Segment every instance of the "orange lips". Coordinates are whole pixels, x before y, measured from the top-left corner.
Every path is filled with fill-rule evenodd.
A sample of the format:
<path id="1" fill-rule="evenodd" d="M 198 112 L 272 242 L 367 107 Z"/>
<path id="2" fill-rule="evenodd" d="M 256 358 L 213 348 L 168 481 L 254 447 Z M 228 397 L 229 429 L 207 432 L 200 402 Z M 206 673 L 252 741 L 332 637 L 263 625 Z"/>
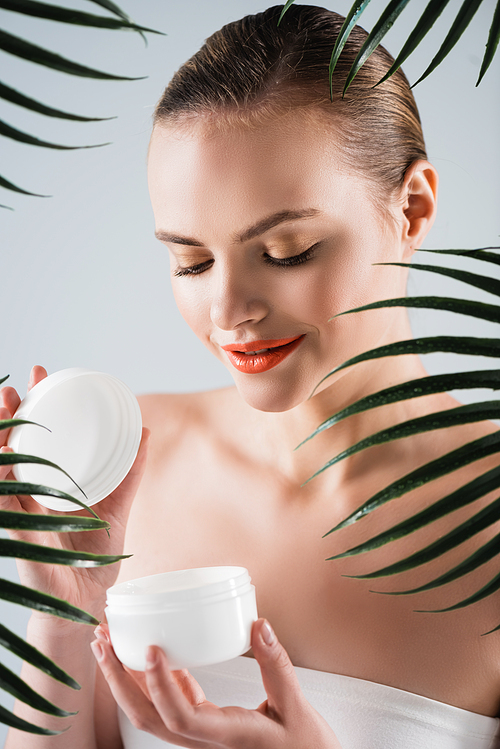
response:
<path id="1" fill-rule="evenodd" d="M 273 339 L 253 341 L 243 344 L 229 344 L 221 347 L 226 353 L 230 361 L 237 370 L 244 373 L 253 374 L 261 373 L 270 370 L 279 364 L 299 346 L 305 335 L 296 337 L 283 339 Z"/>

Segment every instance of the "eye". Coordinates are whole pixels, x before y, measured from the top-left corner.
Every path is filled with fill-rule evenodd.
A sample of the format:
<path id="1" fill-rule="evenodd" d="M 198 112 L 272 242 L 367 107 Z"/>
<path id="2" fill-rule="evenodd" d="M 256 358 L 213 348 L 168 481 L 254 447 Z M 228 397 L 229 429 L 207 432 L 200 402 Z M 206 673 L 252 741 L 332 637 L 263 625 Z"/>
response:
<path id="1" fill-rule="evenodd" d="M 264 256 L 264 261 L 268 264 L 274 267 L 287 267 L 296 266 L 304 263 L 313 258 L 317 246 L 321 243 L 318 242 L 300 254 L 294 256 L 283 258 L 274 258 L 266 253 Z"/>
<path id="2" fill-rule="evenodd" d="M 192 275 L 197 275 L 202 273 L 210 268 L 214 261 L 211 259 L 199 264 L 192 266 L 183 268 L 181 267 L 177 268 L 172 274 L 176 277 L 182 277 Z"/>

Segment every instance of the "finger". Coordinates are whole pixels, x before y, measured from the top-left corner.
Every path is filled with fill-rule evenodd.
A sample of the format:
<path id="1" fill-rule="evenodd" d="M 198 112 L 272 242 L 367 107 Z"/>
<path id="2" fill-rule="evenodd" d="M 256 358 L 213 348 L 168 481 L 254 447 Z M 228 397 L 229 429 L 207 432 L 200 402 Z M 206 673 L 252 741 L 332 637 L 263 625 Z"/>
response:
<path id="1" fill-rule="evenodd" d="M 47 372 L 45 368 L 39 365 L 35 365 L 32 369 L 30 375 L 28 383 L 28 392 L 37 384 L 42 380 L 47 377 Z"/>
<path id="2" fill-rule="evenodd" d="M 2 429 L 0 432 L 0 446 L 6 445 L 11 429 Z M 2 407 L 0 409 L 0 421 L 9 420 L 11 417 L 11 413 L 9 409 Z"/>
<path id="3" fill-rule="evenodd" d="M 5 480 L 9 475 L 11 473 L 12 467 L 11 465 L 0 465 L 0 481 Z M 3 446 L 0 449 L 0 454 L 10 453 L 14 452 L 11 447 Z M 1 418 L 1 413 L 0 416 Z"/>
<path id="4" fill-rule="evenodd" d="M 193 705 L 199 705 L 206 701 L 205 695 L 201 687 L 196 680 L 186 669 L 172 671 L 172 677 L 187 700 Z"/>
<path id="5" fill-rule="evenodd" d="M 120 507 L 119 520 L 113 516 L 113 523 L 120 522 L 126 524 L 132 503 L 145 470 L 147 459 L 148 449 L 151 433 L 149 429 L 143 427 L 141 442 L 137 456 L 129 472 L 126 477 L 122 482 L 112 493 L 101 506 L 102 512 L 100 513 L 103 519 L 107 519 L 108 513 L 113 513 L 115 506 Z"/>
<path id="6" fill-rule="evenodd" d="M 282 723 L 295 716 L 304 699 L 294 668 L 287 653 L 278 640 L 270 624 L 264 619 L 258 619 L 254 624 L 252 630 L 252 648 L 261 670 L 263 683 L 267 696 L 267 711 L 271 713 Z"/>
<path id="7" fill-rule="evenodd" d="M 152 702 L 146 696 L 134 679 L 125 669 L 117 658 L 110 643 L 104 639 L 100 638 L 91 643 L 92 651 L 116 701 L 135 728 L 152 734 L 165 741 L 191 749 L 205 749 L 205 745 L 177 736 L 168 729 Z"/>
<path id="8" fill-rule="evenodd" d="M 21 403 L 21 400 L 17 392 L 13 387 L 7 386 L 0 389 L 0 407 L 2 410 L 7 412 L 7 416 L 1 418 L 12 418 Z"/>
<path id="9" fill-rule="evenodd" d="M 146 682 L 151 699 L 164 723 L 172 733 L 187 743 L 181 745 L 191 746 L 187 741 L 193 741 L 195 746 L 241 747 L 247 744 L 249 735 L 257 739 L 251 746 L 265 746 L 260 740 L 264 718 L 256 711 L 235 707 L 220 708 L 207 701 L 197 704 L 191 703 L 176 681 L 176 673 L 169 670 L 167 657 L 160 647 L 153 646 L 148 649 L 146 663 Z"/>
<path id="10" fill-rule="evenodd" d="M 104 638 L 99 638 L 91 643 L 92 651 L 101 670 L 109 686 L 115 700 L 125 713 L 135 728 L 152 733 L 161 729 L 161 722 L 153 705 L 136 683 L 132 676 L 126 671 L 116 657 L 110 644 Z"/>

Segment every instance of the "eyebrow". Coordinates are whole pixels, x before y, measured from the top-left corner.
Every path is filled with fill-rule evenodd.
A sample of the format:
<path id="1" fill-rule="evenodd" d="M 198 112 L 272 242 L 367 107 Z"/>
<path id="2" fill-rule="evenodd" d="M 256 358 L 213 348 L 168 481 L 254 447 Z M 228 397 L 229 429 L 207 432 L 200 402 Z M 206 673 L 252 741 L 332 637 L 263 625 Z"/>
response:
<path id="1" fill-rule="evenodd" d="M 283 223 L 295 220 L 302 220 L 312 218 L 317 216 L 321 213 L 318 209 L 312 208 L 307 209 L 295 210 L 283 210 L 270 215 L 262 219 L 242 232 L 241 234 L 237 235 L 236 240 L 241 243 L 248 241 L 258 236 Z M 191 246 L 204 247 L 203 243 L 193 238 L 186 237 L 160 230 L 155 232 L 155 236 L 161 241 L 176 244 Z"/>

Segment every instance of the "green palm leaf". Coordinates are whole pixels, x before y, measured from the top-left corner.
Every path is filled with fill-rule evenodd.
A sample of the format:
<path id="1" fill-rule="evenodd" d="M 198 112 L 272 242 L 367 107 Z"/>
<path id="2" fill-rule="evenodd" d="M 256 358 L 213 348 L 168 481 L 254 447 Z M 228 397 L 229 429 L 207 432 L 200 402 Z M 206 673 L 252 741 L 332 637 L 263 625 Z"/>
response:
<path id="1" fill-rule="evenodd" d="M 474 594 L 447 608 L 431 610 L 415 610 L 420 613 L 442 613 L 459 609 L 473 604 L 497 592 L 500 588 L 500 574 L 498 574 L 478 591 Z M 498 551 L 498 544 L 499 540 L 497 536 L 496 543 L 496 547 Z M 491 631 L 495 631 L 500 627 L 498 627 Z"/>
<path id="2" fill-rule="evenodd" d="M 441 575 L 428 583 L 412 589 L 403 591 L 373 591 L 375 592 L 388 595 L 405 595 L 414 594 L 427 591 L 452 582 L 461 577 L 473 571 L 489 561 L 500 553 L 500 535 L 497 535 L 466 559 L 447 572 Z M 495 592 L 498 588 L 498 581 L 500 574 L 493 579 L 472 596 L 466 599 L 467 603 L 463 601 L 446 609 L 436 610 L 436 613 L 453 610 L 480 600 Z"/>
<path id="3" fill-rule="evenodd" d="M 6 725 L 28 733 L 40 735 L 54 736 L 65 732 L 66 729 L 59 731 L 49 730 L 35 725 L 20 718 L 10 711 L 0 705 L 0 722 Z"/>
<path id="4" fill-rule="evenodd" d="M 333 101 L 333 75 L 339 58 L 343 50 L 353 28 L 371 0 L 358 0 L 351 8 L 346 16 L 332 51 L 329 67 L 330 97 Z"/>
<path id="5" fill-rule="evenodd" d="M 472 441 L 408 473 L 390 484 L 375 494 L 326 534 L 334 532 L 356 522 L 387 502 L 400 497 L 407 493 L 463 467 L 483 458 L 500 452 L 500 431 L 493 433 Z"/>
<path id="6" fill-rule="evenodd" d="M 500 281 L 490 277 L 461 270 L 447 267 L 419 264 L 413 264 L 392 262 L 390 263 L 378 263 L 375 265 L 386 266 L 403 267 L 439 274 L 465 283 L 469 285 L 500 297 Z"/>
<path id="7" fill-rule="evenodd" d="M 345 576 L 360 579 L 370 579 L 398 574 L 409 570 L 427 563 L 441 556 L 499 520 L 500 516 L 500 497 L 484 509 L 433 543 L 405 558 L 397 562 L 367 574 L 351 575 Z M 496 553 L 500 553 L 497 536 L 495 540 L 497 547 Z"/>
<path id="8" fill-rule="evenodd" d="M 424 12 L 408 38 L 392 66 L 382 79 L 376 85 L 378 86 L 392 76 L 422 41 L 437 20 L 450 0 L 430 0 Z"/>
<path id="9" fill-rule="evenodd" d="M 153 33 L 162 33 L 155 30 L 138 26 L 123 18 L 119 20 L 103 16 L 94 15 L 71 9 L 67 9 L 59 6 L 43 3 L 33 0 L 0 0 L 0 8 L 20 13 L 26 15 L 65 23 L 92 27 L 118 30 L 123 29 Z"/>
<path id="10" fill-rule="evenodd" d="M 65 532 L 65 533 L 104 529 L 109 529 L 111 524 L 100 519 L 69 515 L 45 515 L 33 513 L 19 512 L 15 512 L 0 510 L 0 527 L 6 529 L 20 530 Z"/>
<path id="11" fill-rule="evenodd" d="M 470 300 L 446 297 L 428 296 L 423 296 L 419 297 L 406 297 L 390 299 L 372 303 L 350 310 L 340 313 L 334 317 L 339 317 L 355 312 L 392 307 L 425 308 L 451 312 L 481 319 L 492 322 L 500 323 L 500 309 L 498 305 Z"/>
<path id="12" fill-rule="evenodd" d="M 14 654 L 48 675 L 73 689 L 77 690 L 81 689 L 80 685 L 62 669 L 57 666 L 54 662 L 29 643 L 9 630 L 4 625 L 0 624 L 0 644 Z"/>
<path id="13" fill-rule="evenodd" d="M 32 424 L 30 425 L 38 426 L 50 431 L 48 428 L 43 425 L 28 420 L 12 418 L 14 419 L 10 419 L 0 420 L 0 431 L 13 428 L 14 427 L 22 425 L 27 425 Z"/>
<path id="14" fill-rule="evenodd" d="M 482 248 L 477 248 L 472 250 L 468 249 L 418 249 L 419 253 L 424 252 L 438 254 L 469 257 L 469 258 L 481 260 L 492 263 L 496 265 L 500 265 L 500 255 L 487 251 L 490 250 L 500 250 L 500 247 L 496 246 L 490 246 Z"/>
<path id="15" fill-rule="evenodd" d="M 73 712 L 69 712 L 58 707 L 38 694 L 19 677 L 0 663 L 0 688 L 11 694 L 17 699 L 36 709 L 48 714 L 60 717 L 67 717 L 78 713 Z"/>
<path id="16" fill-rule="evenodd" d="M 426 70 L 413 86 L 417 85 L 429 75 L 445 58 L 458 41 L 474 16 L 483 0 L 464 0 L 463 4 L 442 45 Z"/>
<path id="17" fill-rule="evenodd" d="M 66 601 L 50 595 L 5 579 L 0 579 L 0 599 L 6 600 L 17 604 L 72 621 L 96 626 L 100 622 L 91 615 L 79 608 L 70 604 Z"/>
<path id="18" fill-rule="evenodd" d="M 385 35 L 393 25 L 400 14 L 408 4 L 409 0 L 391 0 L 387 6 L 362 46 L 350 70 L 345 83 L 343 91 L 344 96 L 352 81 L 359 70 L 373 52 L 379 45 Z"/>
<path id="19" fill-rule="evenodd" d="M 500 401 L 489 401 L 485 402 L 468 404 L 412 419 L 380 431 L 342 451 L 329 461 L 307 481 L 311 480 L 328 468 L 355 454 L 374 446 L 424 433 L 431 431 L 487 420 L 500 418 Z"/>
<path id="20" fill-rule="evenodd" d="M 0 135 L 7 137 L 20 142 L 36 146 L 59 150 L 73 150 L 99 147 L 109 145 L 109 143 L 105 143 L 86 146 L 67 146 L 53 143 L 41 140 L 24 132 L 12 127 L 0 119 Z"/>
<path id="21" fill-rule="evenodd" d="M 38 101 L 21 93 L 14 89 L 0 82 L 0 98 L 35 112 L 48 116 L 61 119 L 83 122 L 96 122 L 114 119 L 114 117 L 100 118 L 80 116 L 49 107 Z"/>
<path id="22" fill-rule="evenodd" d="M 384 389 L 360 399 L 327 419 L 310 435 L 298 445 L 297 449 L 320 433 L 346 418 L 385 405 L 428 395 L 459 389 L 468 389 L 483 388 L 495 390 L 500 389 L 500 370 L 479 370 L 470 372 L 435 375 L 416 379 Z"/>
<path id="23" fill-rule="evenodd" d="M 496 6 L 491 26 L 484 56 L 479 76 L 476 85 L 478 86 L 490 65 L 497 50 L 500 39 L 500 0 Z"/>
<path id="24" fill-rule="evenodd" d="M 4 31 L 0 29 L 0 49 L 8 53 L 35 63 L 69 74 L 77 76 L 106 80 L 142 80 L 143 78 L 133 78 L 114 75 L 81 65 L 41 47 Z"/>
<path id="25" fill-rule="evenodd" d="M 476 356 L 482 356 L 496 358 L 500 358 L 500 339 L 457 336 L 436 336 L 405 340 L 381 346 L 351 358 L 328 373 L 318 384 L 316 388 L 327 379 L 342 370 L 361 362 L 398 355 L 404 355 L 425 354 L 442 352 Z"/>
<path id="26" fill-rule="evenodd" d="M 86 510 L 87 510 L 96 518 L 98 517 L 92 508 L 85 504 L 68 493 L 42 485 L 26 482 L 20 482 L 12 480 L 5 480 L 0 482 L 0 495 L 8 496 L 13 495 L 42 496 L 49 496 L 68 500 Z"/>
<path id="27" fill-rule="evenodd" d="M 420 512 L 380 533 L 365 542 L 332 557 L 328 561 L 365 553 L 378 548 L 392 541 L 397 540 L 416 531 L 445 516 L 471 503 L 479 498 L 500 487 L 500 467 L 496 467 L 477 477 L 463 486 L 432 504 Z M 323 537 L 327 537 L 333 531 L 329 531 Z"/>
<path id="28" fill-rule="evenodd" d="M 35 456 L 16 453 L 0 453 L 0 465 L 32 464 L 39 464 L 48 466 L 58 470 L 69 478 L 82 493 L 85 497 L 85 492 L 78 485 L 67 472 L 54 463 L 45 459 Z"/>
<path id="29" fill-rule="evenodd" d="M 88 568 L 108 565 L 129 557 L 130 555 L 125 556 L 121 555 L 99 555 L 83 552 L 57 548 L 36 544 L 26 542 L 0 538 L 0 556 L 26 559 L 34 562 L 38 562 Z"/>
<path id="30" fill-rule="evenodd" d="M 0 187 L 19 193 L 26 195 L 31 196 L 46 198 L 51 196 L 33 193 L 23 189 L 17 186 L 8 180 L 1 176 L 0 177 Z"/>
<path id="31" fill-rule="evenodd" d="M 109 11 L 123 20 L 130 21 L 130 17 L 117 5 L 111 0 L 89 0 L 89 2 L 93 2 L 99 6 Z"/>
<path id="32" fill-rule="evenodd" d="M 283 17 L 286 12 L 290 7 L 293 4 L 294 0 L 287 0 L 287 1 L 284 6 L 279 17 L 277 25 L 279 25 Z"/>

